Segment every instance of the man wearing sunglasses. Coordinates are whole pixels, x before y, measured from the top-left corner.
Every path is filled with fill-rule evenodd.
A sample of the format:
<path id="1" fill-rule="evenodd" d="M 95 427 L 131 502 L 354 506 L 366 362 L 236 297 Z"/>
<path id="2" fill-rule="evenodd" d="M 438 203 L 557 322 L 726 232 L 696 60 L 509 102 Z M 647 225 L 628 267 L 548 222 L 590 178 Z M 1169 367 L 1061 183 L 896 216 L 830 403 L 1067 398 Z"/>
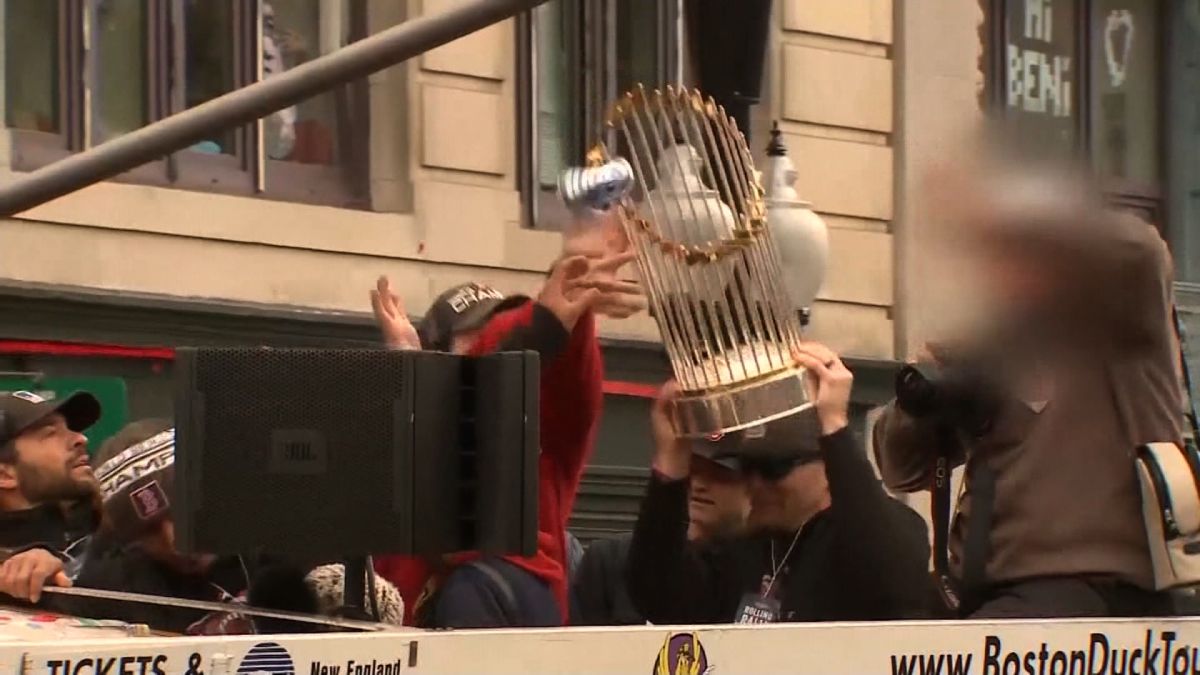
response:
<path id="1" fill-rule="evenodd" d="M 694 442 L 677 437 L 669 411 L 677 390 L 672 382 L 665 386 L 651 413 L 655 447 L 652 475 L 635 530 L 626 572 L 630 596 L 643 615 L 655 624 L 854 620 L 875 620 L 926 616 L 932 594 L 928 575 L 929 549 L 926 526 L 919 515 L 887 495 L 849 427 L 849 405 L 853 376 L 837 355 L 823 345 L 808 343 L 796 357 L 810 377 L 812 410 L 716 440 L 719 454 L 734 457 L 748 487 L 751 502 L 746 533 L 733 539 L 700 546 L 687 542 L 688 478 L 692 471 Z"/>

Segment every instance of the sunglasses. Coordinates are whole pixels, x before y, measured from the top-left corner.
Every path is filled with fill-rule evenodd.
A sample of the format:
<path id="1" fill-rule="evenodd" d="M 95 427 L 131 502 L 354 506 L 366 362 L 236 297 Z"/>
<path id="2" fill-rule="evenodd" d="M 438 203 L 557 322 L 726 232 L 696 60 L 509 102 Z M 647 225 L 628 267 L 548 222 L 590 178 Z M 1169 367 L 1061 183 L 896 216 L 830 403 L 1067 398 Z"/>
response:
<path id="1" fill-rule="evenodd" d="M 789 457 L 756 458 L 742 457 L 738 459 L 739 471 L 745 475 L 756 475 L 767 481 L 774 482 L 781 480 L 787 476 L 794 469 L 820 460 L 820 454 L 813 453 Z"/>

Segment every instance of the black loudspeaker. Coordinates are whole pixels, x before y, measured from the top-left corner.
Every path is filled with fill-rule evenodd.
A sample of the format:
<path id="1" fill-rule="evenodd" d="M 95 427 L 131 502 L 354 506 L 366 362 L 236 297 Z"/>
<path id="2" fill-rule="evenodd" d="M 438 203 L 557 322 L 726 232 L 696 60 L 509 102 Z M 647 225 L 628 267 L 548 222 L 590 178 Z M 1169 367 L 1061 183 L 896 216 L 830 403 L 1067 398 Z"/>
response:
<path id="1" fill-rule="evenodd" d="M 750 129 L 750 107 L 760 100 L 769 35 L 772 6 L 771 0 L 687 0 L 685 14 L 688 25 L 691 50 L 697 71 L 699 89 L 716 100 L 737 122 L 739 128 L 748 138 Z"/>
<path id="2" fill-rule="evenodd" d="M 313 561 L 386 553 L 435 555 L 464 550 L 533 555 L 537 539 L 538 365 L 536 353 L 505 353 L 475 358 L 436 353 L 369 350 L 269 349 L 183 349 L 178 350 L 175 375 L 177 441 L 173 515 L 178 545 L 183 551 L 225 554 L 261 551 Z"/>

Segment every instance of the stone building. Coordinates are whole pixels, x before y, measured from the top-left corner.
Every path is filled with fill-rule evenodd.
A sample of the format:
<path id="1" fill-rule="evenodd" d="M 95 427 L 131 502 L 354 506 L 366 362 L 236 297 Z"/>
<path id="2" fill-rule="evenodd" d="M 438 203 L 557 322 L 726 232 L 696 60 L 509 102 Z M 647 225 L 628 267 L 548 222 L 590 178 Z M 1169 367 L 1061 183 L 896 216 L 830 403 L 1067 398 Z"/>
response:
<path id="1" fill-rule="evenodd" d="M 378 275 L 387 273 L 415 314 L 451 283 L 477 279 L 509 292 L 533 291 L 559 248 L 561 212 L 550 188 L 560 167 L 580 160 L 606 102 L 632 84 L 688 83 L 694 51 L 714 48 L 688 39 L 684 0 L 553 0 L 529 16 L 509 20 L 241 129 L 228 130 L 174 155 L 0 222 L 0 370 L 18 373 L 0 384 L 38 373 L 51 390 L 67 375 L 109 385 L 132 417 L 169 413 L 169 345 L 186 344 L 362 345 L 375 340 L 366 294 Z M 930 311 L 922 255 L 930 235 L 918 188 L 925 165 L 957 151 L 953 141 L 990 112 L 1019 117 L 1033 133 L 1051 133 L 1069 151 L 1086 150 L 1114 184 L 1113 198 L 1154 218 L 1177 248 L 1182 296 L 1196 303 L 1200 263 L 1200 4 L 1193 0 L 952 0 L 778 0 L 772 16 L 762 103 L 755 109 L 751 143 L 761 152 L 771 120 L 778 120 L 800 173 L 797 186 L 830 227 L 831 271 L 814 312 L 813 334 L 851 357 L 863 410 L 888 398 L 895 365 L 919 343 Z M 421 14 L 443 11 L 457 0 L 2 0 L 4 129 L 0 129 L 0 178 L 10 178 Z M 641 318 L 601 326 L 608 370 L 606 419 L 576 520 L 584 535 L 620 528 L 633 516 L 647 457 L 645 392 L 668 372 L 651 319 Z"/>

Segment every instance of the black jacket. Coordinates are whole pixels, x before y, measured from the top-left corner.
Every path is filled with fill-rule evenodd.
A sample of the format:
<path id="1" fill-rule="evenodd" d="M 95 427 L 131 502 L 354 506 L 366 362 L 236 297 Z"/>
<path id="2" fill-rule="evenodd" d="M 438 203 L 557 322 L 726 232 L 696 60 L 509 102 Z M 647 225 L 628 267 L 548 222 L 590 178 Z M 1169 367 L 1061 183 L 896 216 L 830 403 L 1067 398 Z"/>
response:
<path id="1" fill-rule="evenodd" d="M 235 596 L 247 589 L 249 582 L 248 573 L 236 557 L 218 559 L 204 576 L 182 574 L 156 561 L 137 548 L 110 543 L 102 535 L 94 538 L 82 570 L 74 583 L 77 587 L 130 592 L 181 599 L 218 602 L 223 598 L 215 585 Z M 68 614 L 90 618 L 116 620 L 147 625 L 156 630 L 182 634 L 189 626 L 209 613 L 201 610 L 70 596 L 51 596 L 52 609 Z"/>
<path id="2" fill-rule="evenodd" d="M 203 574 L 183 574 L 153 559 L 136 547 L 112 543 L 102 534 L 94 537 L 82 570 L 75 582 L 76 587 L 121 591 L 179 599 L 218 602 L 223 600 L 222 590 L 233 597 L 248 591 L 250 604 L 306 613 L 317 613 L 317 603 L 312 591 L 304 583 L 304 573 L 299 567 L 268 556 L 247 557 L 227 556 L 218 558 Z M 109 619 L 147 625 L 153 629 L 173 633 L 184 633 L 189 626 L 211 613 L 203 610 L 72 596 L 53 596 L 51 609 L 62 613 L 90 618 Z M 262 632 L 306 632 L 310 627 L 292 622 L 254 619 Z"/>
<path id="3" fill-rule="evenodd" d="M 597 540 L 591 543 L 586 551 L 572 582 L 572 589 L 575 603 L 572 609 L 571 624 L 599 626 L 612 625 L 641 625 L 646 621 L 637 610 L 628 594 L 625 579 L 626 562 L 632 541 L 632 534 L 626 534 L 615 538 Z"/>
<path id="4" fill-rule="evenodd" d="M 83 501 L 67 507 L 57 504 L 47 504 L 21 511 L 0 512 L 0 560 L 22 551 L 34 548 L 44 548 L 66 560 L 68 574 L 73 576 L 78 570 L 88 546 L 88 539 L 98 526 L 98 512 L 89 502 Z"/>
<path id="5" fill-rule="evenodd" d="M 931 581 L 928 570 L 930 548 L 923 518 L 885 493 L 866 457 L 848 429 L 820 439 L 832 505 L 812 518 L 804 527 L 788 561 L 776 581 L 781 621 L 881 620 L 928 617 Z M 635 530 L 626 571 L 629 591 L 636 607 L 654 624 L 722 623 L 734 621 L 744 593 L 760 594 L 764 575 L 771 575 L 771 535 L 750 536 L 706 545 L 702 551 L 687 543 L 687 480 L 667 481 L 657 474 L 652 477 Z M 774 536 L 775 557 L 782 560 L 796 533 Z"/>

